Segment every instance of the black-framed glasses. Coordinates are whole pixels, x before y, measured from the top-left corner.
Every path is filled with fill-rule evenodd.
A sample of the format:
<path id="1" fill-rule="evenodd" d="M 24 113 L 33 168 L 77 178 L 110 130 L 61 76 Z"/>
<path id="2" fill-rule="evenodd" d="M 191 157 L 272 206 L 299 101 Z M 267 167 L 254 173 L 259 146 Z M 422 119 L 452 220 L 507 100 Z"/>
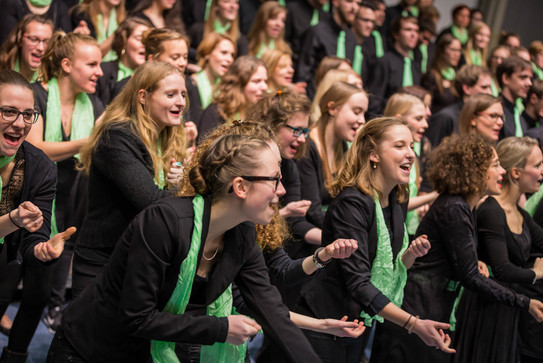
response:
<path id="1" fill-rule="evenodd" d="M 309 135 L 310 129 L 308 128 L 293 127 L 293 126 L 286 124 L 284 126 L 289 128 L 293 130 L 293 135 L 294 137 L 298 137 L 302 135 L 303 134 L 306 139 Z"/>
<path id="2" fill-rule="evenodd" d="M 27 124 L 33 124 L 37 121 L 38 117 L 38 113 L 34 110 L 30 111 L 29 110 L 21 111 L 13 107 L 0 107 L 0 113 L 4 121 L 8 122 L 12 122 L 16 121 L 21 114 L 23 117 L 23 121 Z"/>
<path id="3" fill-rule="evenodd" d="M 277 191 L 278 186 L 281 181 L 282 177 L 281 175 L 273 177 L 269 176 L 239 176 L 242 178 L 248 181 L 275 181 L 274 190 Z"/>
<path id="4" fill-rule="evenodd" d="M 50 38 L 41 39 L 37 37 L 24 35 L 23 38 L 26 38 L 30 44 L 30 45 L 35 46 L 36 46 L 41 43 L 43 43 L 45 47 L 47 44 L 50 39 Z"/>
<path id="5" fill-rule="evenodd" d="M 483 112 L 478 112 L 477 114 L 480 116 L 486 117 L 486 118 L 491 120 L 492 121 L 497 121 L 501 120 L 502 122 L 505 120 L 505 116 L 502 114 L 497 114 L 491 113 L 493 114 L 487 114 Z"/>

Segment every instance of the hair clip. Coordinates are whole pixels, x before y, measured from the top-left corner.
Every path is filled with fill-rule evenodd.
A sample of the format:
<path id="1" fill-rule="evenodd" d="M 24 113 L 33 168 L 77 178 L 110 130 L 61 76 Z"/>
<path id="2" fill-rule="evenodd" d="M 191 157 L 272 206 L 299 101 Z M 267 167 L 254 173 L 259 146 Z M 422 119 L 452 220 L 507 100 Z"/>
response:
<path id="1" fill-rule="evenodd" d="M 283 91 L 280 89 L 276 91 L 276 96 L 279 97 L 283 95 Z"/>
<path id="2" fill-rule="evenodd" d="M 243 121 L 240 119 L 238 120 L 233 120 L 232 123 L 234 126 L 241 126 L 243 125 Z"/>

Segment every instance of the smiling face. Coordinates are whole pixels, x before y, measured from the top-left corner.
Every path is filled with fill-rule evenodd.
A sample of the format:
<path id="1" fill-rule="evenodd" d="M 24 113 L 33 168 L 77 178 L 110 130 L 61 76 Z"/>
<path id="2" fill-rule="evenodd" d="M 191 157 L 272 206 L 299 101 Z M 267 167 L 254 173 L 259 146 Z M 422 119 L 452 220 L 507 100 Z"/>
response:
<path id="1" fill-rule="evenodd" d="M 503 126 L 503 118 L 504 116 L 502 104 L 498 102 L 499 103 L 495 103 L 485 110 L 479 113 L 472 119 L 471 124 L 475 131 L 493 141 L 498 141 L 500 131 Z"/>
<path id="2" fill-rule="evenodd" d="M 259 66 L 255 72 L 251 76 L 247 84 L 244 88 L 243 92 L 246 99 L 249 104 L 254 104 L 264 96 L 268 88 L 267 81 L 267 69 L 263 66 Z"/>
<path id="3" fill-rule="evenodd" d="M 349 25 L 353 25 L 359 8 L 358 2 L 354 0 L 333 0 L 333 5 L 341 21 Z"/>
<path id="4" fill-rule="evenodd" d="M 64 71 L 70 79 L 72 86 L 77 93 L 82 92 L 93 94 L 96 90 L 96 84 L 98 80 L 103 74 L 100 64 L 101 63 L 102 55 L 99 47 L 93 44 L 78 42 L 75 47 L 74 54 L 71 59 L 66 58 L 62 60 L 62 66 Z"/>
<path id="5" fill-rule="evenodd" d="M 519 190 L 523 193 L 534 193 L 538 191 L 541 184 L 541 180 L 543 179 L 543 155 L 540 148 L 538 146 L 534 146 L 531 151 L 529 155 L 527 156 L 525 166 L 521 170 L 520 175 L 518 180 L 518 184 Z"/>
<path id="6" fill-rule="evenodd" d="M 416 142 L 421 142 L 423 135 L 428 127 L 426 107 L 421 103 L 413 105 L 409 111 L 405 113 L 402 117 L 407 123 L 412 132 L 413 140 Z"/>
<path id="7" fill-rule="evenodd" d="M 274 212 L 272 206 L 277 205 L 281 196 L 285 194 L 285 190 L 281 182 L 275 190 L 275 181 L 271 180 L 255 181 L 250 181 L 243 180 L 246 185 L 246 195 L 244 203 L 245 214 L 250 221 L 257 224 L 265 225 L 271 222 Z M 264 176 L 275 177 L 281 175 L 280 165 L 281 159 L 278 147 L 276 143 L 270 143 L 268 147 L 258 152 L 259 158 L 258 163 L 259 167 L 253 170 L 247 172 L 246 176 Z"/>
<path id="8" fill-rule="evenodd" d="M 336 137 L 341 140 L 349 142 L 353 141 L 359 128 L 365 124 L 365 117 L 364 115 L 368 107 L 368 99 L 365 93 L 361 92 L 353 94 L 340 108 L 330 108 L 329 112 L 332 117 L 331 123 Z"/>
<path id="9" fill-rule="evenodd" d="M 217 0 L 217 13 L 218 17 L 224 20 L 231 22 L 235 20 L 238 14 L 239 6 L 238 0 Z"/>
<path id="10" fill-rule="evenodd" d="M 287 87 L 292 83 L 292 79 L 294 74 L 294 69 L 292 65 L 292 60 L 290 56 L 285 54 L 280 57 L 277 65 L 274 70 L 272 77 L 275 84 L 279 87 Z"/>
<path id="11" fill-rule="evenodd" d="M 477 49 L 485 49 L 488 45 L 490 41 L 490 38 L 491 34 L 490 29 L 486 26 L 484 26 L 475 34 L 474 39 L 474 43 Z"/>
<path id="12" fill-rule="evenodd" d="M 381 143 L 377 147 L 377 151 L 371 153 L 370 160 L 378 166 L 374 169 L 376 179 L 381 188 L 385 190 L 392 190 L 396 185 L 409 183 L 411 167 L 415 159 L 415 154 L 413 150 L 413 141 L 412 134 L 409 128 L 403 125 L 396 125 L 390 127 L 383 135 Z"/>
<path id="13" fill-rule="evenodd" d="M 181 125 L 182 113 L 186 104 L 186 90 L 184 77 L 177 73 L 173 73 L 158 82 L 156 90 L 149 94 L 144 90 L 140 90 L 138 94 L 140 102 L 148 113 L 151 118 L 156 124 L 159 132 L 165 127 L 170 126 L 177 126 Z"/>
<path id="14" fill-rule="evenodd" d="M 186 41 L 182 39 L 176 39 L 174 40 L 168 40 L 163 42 L 162 45 L 163 50 L 157 59 L 157 60 L 169 63 L 173 65 L 179 69 L 184 74 L 186 67 L 188 63 L 188 49 Z"/>
<path id="15" fill-rule="evenodd" d="M 292 159 L 296 154 L 300 145 L 306 142 L 306 139 L 303 133 L 298 137 L 294 136 L 294 131 L 292 128 L 285 126 L 280 126 L 277 131 L 276 134 L 278 140 L 280 151 L 281 156 L 286 159 Z M 298 113 L 293 115 L 286 124 L 290 126 L 295 128 L 304 129 L 308 128 L 309 120 L 308 114 Z"/>
<path id="16" fill-rule="evenodd" d="M 224 39 L 219 42 L 213 49 L 210 54 L 205 57 L 207 61 L 206 66 L 215 77 L 222 77 L 227 71 L 230 66 L 234 61 L 235 51 L 234 45 L 228 40 Z"/>
<path id="17" fill-rule="evenodd" d="M 265 29 L 266 34 L 272 39 L 277 39 L 280 35 L 284 29 L 285 25 L 286 17 L 286 11 L 281 11 L 276 14 L 271 16 L 266 22 Z"/>
<path id="18" fill-rule="evenodd" d="M 135 70 L 137 67 L 145 62 L 145 48 L 142 42 L 142 34 L 149 28 L 144 25 L 137 25 L 127 39 L 125 49 L 125 53 L 122 57 L 122 60 L 125 65 L 131 69 Z"/>
<path id="19" fill-rule="evenodd" d="M 532 75 L 532 71 L 529 67 L 525 69 L 520 69 L 512 73 L 510 77 L 504 73 L 502 77 L 504 88 L 507 87 L 513 98 L 513 100 L 519 97 L 526 98 L 529 90 L 532 84 L 531 79 Z"/>
<path id="20" fill-rule="evenodd" d="M 501 194 L 501 189 L 502 187 L 501 182 L 506 171 L 501 167 L 499 159 L 497 153 L 493 148 L 493 158 L 487 173 L 488 177 L 487 182 L 487 193 L 485 194 L 492 195 L 497 195 Z"/>
<path id="21" fill-rule="evenodd" d="M 20 47 L 20 61 L 26 64 L 31 70 L 37 70 L 41 63 L 41 58 L 45 51 L 48 42 L 52 35 L 53 30 L 50 25 L 40 23 L 32 20 L 27 26 L 21 40 Z"/>
<path id="22" fill-rule="evenodd" d="M 15 121 L 9 122 L 0 117 L 0 129 L 1 133 L 0 144 L 0 155 L 11 157 L 15 154 L 30 131 L 32 125 L 24 122 L 21 114 Z M 34 98 L 32 90 L 20 86 L 10 85 L 2 85 L 0 88 L 0 107 L 5 108 L 12 108 L 21 111 L 34 112 Z"/>

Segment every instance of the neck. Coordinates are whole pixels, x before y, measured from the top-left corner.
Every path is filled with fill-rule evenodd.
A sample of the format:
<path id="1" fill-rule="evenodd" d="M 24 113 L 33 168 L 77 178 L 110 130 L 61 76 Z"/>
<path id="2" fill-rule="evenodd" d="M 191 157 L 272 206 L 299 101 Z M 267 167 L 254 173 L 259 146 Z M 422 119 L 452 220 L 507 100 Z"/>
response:
<path id="1" fill-rule="evenodd" d="M 101 13 L 104 18 L 108 18 L 113 8 L 113 6 L 107 1 L 104 0 L 99 2 L 99 8 Z"/>
<path id="2" fill-rule="evenodd" d="M 326 145 L 327 150 L 330 152 L 334 147 L 339 140 L 339 139 L 335 133 L 334 129 L 333 120 L 330 120 L 328 124 L 325 129 L 324 136 L 324 141 Z"/>
<path id="3" fill-rule="evenodd" d="M 510 102 L 514 104 L 515 104 L 515 102 L 516 98 L 508 87 L 503 87 L 502 90 L 502 96 Z"/>
<path id="4" fill-rule="evenodd" d="M 481 195 L 477 194 L 475 195 L 470 195 L 465 198 L 470 206 L 470 209 L 473 210 L 473 209 L 482 197 Z"/>
<path id="5" fill-rule="evenodd" d="M 36 70 L 29 67 L 26 63 L 21 61 L 21 58 L 19 58 L 20 70 L 19 72 L 28 80 L 30 80 Z"/>
<path id="6" fill-rule="evenodd" d="M 211 207 L 209 228 L 207 238 L 209 240 L 213 240 L 220 237 L 227 231 L 246 220 L 239 212 L 240 210 L 239 205 L 240 201 L 238 198 L 230 197 L 224 197 L 212 203 Z"/>
<path id="7" fill-rule="evenodd" d="M 75 100 L 79 92 L 75 91 L 72 86 L 69 78 L 65 76 L 60 76 L 57 80 L 59 91 L 61 105 L 71 105 L 75 104 Z"/>
<path id="8" fill-rule="evenodd" d="M 395 183 L 391 183 L 386 180 L 383 175 L 380 171 L 378 165 L 377 169 L 374 169 L 374 175 L 372 176 L 374 179 L 374 184 L 376 188 L 380 191 L 382 195 L 380 201 L 382 207 L 387 207 L 389 204 L 389 196 L 392 191 L 396 185 Z"/>
<path id="9" fill-rule="evenodd" d="M 157 1 L 153 1 L 150 7 L 149 7 L 143 11 L 144 13 L 151 14 L 157 16 L 161 16 L 162 14 L 162 10 L 159 6 Z"/>
<path id="10" fill-rule="evenodd" d="M 531 118 L 535 120 L 539 120 L 540 117 L 539 116 L 536 111 L 536 109 L 532 104 L 528 103 L 525 108 L 525 111 L 527 115 Z"/>
<path id="11" fill-rule="evenodd" d="M 126 52 L 122 55 L 121 56 L 120 61 L 126 66 L 131 69 L 134 70 L 136 69 L 138 65 L 131 61 L 127 53 Z"/>
<path id="12" fill-rule="evenodd" d="M 395 50 L 401 55 L 404 57 L 408 57 L 409 55 L 409 51 L 412 49 L 405 48 L 400 45 L 399 42 L 395 42 L 394 45 Z"/>
<path id="13" fill-rule="evenodd" d="M 225 26 L 226 24 L 230 23 L 230 21 L 219 15 L 218 14 L 216 18 L 221 24 L 221 25 Z"/>
<path id="14" fill-rule="evenodd" d="M 333 13 L 333 19 L 338 26 L 342 29 L 344 29 L 348 26 L 347 25 L 343 18 L 337 10 L 336 8 Z"/>
<path id="15" fill-rule="evenodd" d="M 215 82 L 215 78 L 217 78 L 212 74 L 214 73 L 211 67 L 212 66 L 207 65 L 204 69 L 204 71 L 211 85 L 213 86 Z"/>
<path id="16" fill-rule="evenodd" d="M 355 35 L 357 39 L 358 43 L 359 44 L 361 45 L 362 44 L 364 39 L 365 39 L 365 37 L 359 33 L 355 31 Z"/>
<path id="17" fill-rule="evenodd" d="M 503 207 L 516 208 L 517 205 L 520 198 L 523 193 L 521 192 L 516 184 L 510 184 L 502 188 L 502 191 L 500 195 L 496 196 L 496 198 Z"/>

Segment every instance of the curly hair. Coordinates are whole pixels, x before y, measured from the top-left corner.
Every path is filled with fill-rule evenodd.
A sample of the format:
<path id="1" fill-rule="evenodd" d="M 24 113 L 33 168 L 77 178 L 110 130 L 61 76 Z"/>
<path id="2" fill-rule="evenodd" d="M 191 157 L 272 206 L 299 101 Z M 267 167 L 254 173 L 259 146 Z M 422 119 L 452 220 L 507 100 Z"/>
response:
<path id="1" fill-rule="evenodd" d="M 486 185 L 488 177 L 488 170 L 491 164 L 494 154 L 494 148 L 488 139 L 481 135 L 477 134 L 462 135 L 458 134 L 451 135 L 453 136 L 446 137 L 438 147 L 432 151 L 429 161 L 427 176 L 433 185 L 435 190 L 440 193 L 447 193 L 453 195 L 461 195 L 465 197 L 484 194 L 486 190 Z"/>
<path id="2" fill-rule="evenodd" d="M 194 154 L 185 167 L 188 172 L 184 173 L 183 178 L 178 196 L 193 196 L 197 193 L 211 196 L 212 200 L 217 198 L 226 193 L 232 178 L 239 175 L 243 175 L 247 171 L 257 166 L 255 161 L 260 150 L 264 147 L 269 147 L 269 142 L 275 142 L 275 134 L 270 127 L 259 122 L 249 121 L 230 125 L 224 125 L 211 132 L 199 145 Z M 272 251 L 280 247 L 289 236 L 288 226 L 285 220 L 279 214 L 278 207 L 274 207 L 275 212 L 270 223 L 264 226 L 257 225 L 257 242 L 262 250 Z"/>

